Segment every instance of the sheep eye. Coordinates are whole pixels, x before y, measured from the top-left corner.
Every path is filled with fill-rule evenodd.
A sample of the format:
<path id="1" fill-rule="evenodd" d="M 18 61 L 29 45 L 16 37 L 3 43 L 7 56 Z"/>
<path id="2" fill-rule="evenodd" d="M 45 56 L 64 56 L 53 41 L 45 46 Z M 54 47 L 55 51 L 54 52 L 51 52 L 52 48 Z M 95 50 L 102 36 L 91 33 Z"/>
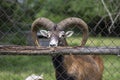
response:
<path id="1" fill-rule="evenodd" d="M 62 38 L 60 37 L 65 37 L 65 35 L 64 34 L 60 34 L 59 37 Z"/>
<path id="2" fill-rule="evenodd" d="M 47 37 L 50 38 L 51 34 L 51 33 L 52 32 L 48 31 Z"/>
<path id="3" fill-rule="evenodd" d="M 65 37 L 65 33 L 66 32 L 62 31 L 59 33 L 59 37 Z"/>
<path id="4" fill-rule="evenodd" d="M 65 37 L 64 33 L 61 37 Z"/>

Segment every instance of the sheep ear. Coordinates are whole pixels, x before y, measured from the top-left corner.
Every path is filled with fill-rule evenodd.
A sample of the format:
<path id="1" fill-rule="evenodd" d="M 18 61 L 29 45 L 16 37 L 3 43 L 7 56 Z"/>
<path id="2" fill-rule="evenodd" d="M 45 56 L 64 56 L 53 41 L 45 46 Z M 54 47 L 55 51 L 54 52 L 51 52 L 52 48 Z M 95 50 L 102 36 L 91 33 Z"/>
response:
<path id="1" fill-rule="evenodd" d="M 47 37 L 48 35 L 48 31 L 44 30 L 40 30 L 40 34 L 43 36 Z"/>
<path id="2" fill-rule="evenodd" d="M 66 37 L 68 37 L 72 36 L 74 32 L 72 31 L 68 31 L 65 33 Z"/>

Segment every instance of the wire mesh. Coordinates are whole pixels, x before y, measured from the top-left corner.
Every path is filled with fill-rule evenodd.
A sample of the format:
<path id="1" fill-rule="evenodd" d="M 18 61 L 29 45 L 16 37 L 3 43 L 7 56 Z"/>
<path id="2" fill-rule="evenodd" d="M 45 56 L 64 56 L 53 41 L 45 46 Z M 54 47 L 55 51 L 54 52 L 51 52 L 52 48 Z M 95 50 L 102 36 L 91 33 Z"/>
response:
<path id="1" fill-rule="evenodd" d="M 89 28 L 89 37 L 86 46 L 120 46 L 120 1 L 118 0 L 89 0 L 2 0 L 0 4 L 0 45 L 30 45 L 34 45 L 31 35 L 31 30 L 30 32 L 32 22 L 37 18 L 40 17 L 44 17 L 48 18 L 54 22 L 57 23 L 66 18 L 71 17 L 77 17 L 82 19 L 88 24 Z M 0 56 L 0 80 L 7 80 L 5 79 L 14 80 L 24 80 L 29 76 L 32 74 L 39 75 L 43 74 L 43 78 L 46 80 L 55 80 L 55 70 L 52 63 L 52 59 L 51 56 L 12 56 L 6 55 L 4 56 Z M 102 55 L 103 60 L 104 64 L 104 70 L 102 79 L 105 80 L 119 80 L 120 78 L 120 58 L 117 56 L 106 55 L 104 56 Z M 82 39 L 82 33 L 77 27 L 77 25 L 73 25 L 76 27 L 66 29 L 65 31 L 66 31 L 70 30 L 75 32 L 74 33 L 72 37 L 67 38 L 67 41 L 70 46 L 77 46 L 81 43 L 78 42 Z M 43 37 L 41 37 L 38 32 L 38 36 L 43 46 L 48 46 L 48 42 L 49 40 L 42 36 Z M 66 71 L 64 71 L 59 75 L 63 77 L 56 80 L 74 80 L 70 77 L 69 79 L 65 79 L 64 76 L 64 72 Z M 63 67 L 59 60 L 56 61 L 61 64 L 59 67 L 61 66 Z M 89 80 L 93 80 L 95 79 L 91 79 Z M 35 80 L 37 79 L 32 79 Z"/>

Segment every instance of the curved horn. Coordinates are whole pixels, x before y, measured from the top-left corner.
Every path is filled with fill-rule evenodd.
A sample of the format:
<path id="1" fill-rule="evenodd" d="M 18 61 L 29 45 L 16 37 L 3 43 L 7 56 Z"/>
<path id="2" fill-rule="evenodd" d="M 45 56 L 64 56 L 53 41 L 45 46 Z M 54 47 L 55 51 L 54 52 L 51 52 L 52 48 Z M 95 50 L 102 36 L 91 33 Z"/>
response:
<path id="1" fill-rule="evenodd" d="M 84 46 L 86 44 L 88 37 L 88 27 L 86 23 L 81 19 L 80 18 L 70 17 L 72 18 L 67 18 L 63 20 L 59 23 L 58 22 L 58 27 L 60 30 L 64 30 L 65 28 L 70 26 L 71 25 L 78 25 L 78 27 L 82 28 L 83 32 L 83 37 L 81 43 L 80 47 L 81 46 Z"/>
<path id="2" fill-rule="evenodd" d="M 35 45 L 40 46 L 38 42 L 37 33 L 38 27 L 44 27 L 49 30 L 51 30 L 54 25 L 54 23 L 48 19 L 46 18 L 38 18 L 35 20 L 34 21 L 32 24 L 31 30 L 32 32 L 32 36 L 34 40 L 35 44 Z"/>

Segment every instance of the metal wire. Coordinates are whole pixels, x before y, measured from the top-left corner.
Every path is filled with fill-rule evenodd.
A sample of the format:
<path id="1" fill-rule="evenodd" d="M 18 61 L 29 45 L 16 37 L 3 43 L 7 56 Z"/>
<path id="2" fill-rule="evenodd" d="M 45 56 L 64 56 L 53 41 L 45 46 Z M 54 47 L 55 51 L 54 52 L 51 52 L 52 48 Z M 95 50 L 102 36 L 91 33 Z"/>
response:
<path id="1" fill-rule="evenodd" d="M 0 45 L 22 45 L 24 46 L 29 45 L 34 46 L 33 40 L 31 36 L 31 25 L 34 20 L 39 17 L 45 17 L 57 23 L 67 17 L 77 17 L 82 19 L 88 24 L 89 28 L 89 38 L 87 42 L 86 46 L 103 47 L 111 47 L 109 46 L 115 47 L 120 46 L 120 5 L 120 1 L 118 0 L 110 0 L 106 1 L 102 0 L 80 0 L 49 0 L 35 0 L 31 1 L 27 0 L 3 0 L 0 4 Z M 55 80 L 55 70 L 53 66 L 51 56 L 12 56 L 6 55 L 4 56 L 0 56 L 0 74 L 1 80 L 8 80 L 6 79 L 13 80 L 24 80 L 33 73 L 39 77 L 39 75 L 43 74 L 43 78 L 46 80 Z M 103 80 L 116 80 L 120 79 L 120 58 L 117 56 L 106 55 L 102 56 L 104 63 L 104 67 Z M 66 31 L 70 30 L 74 31 L 74 35 L 66 40 L 70 46 L 78 46 L 82 36 L 81 37 L 82 32 L 77 28 L 77 25 L 72 25 L 75 26 L 75 27 L 64 30 Z M 50 40 L 40 35 L 38 35 L 39 39 L 40 42 L 41 40 L 41 45 L 44 46 L 48 46 L 49 41 Z M 63 71 L 61 76 L 64 76 L 63 75 L 65 71 Z M 38 34 L 39 34 L 40 29 L 38 29 Z M 57 62 L 60 63 L 59 59 Z M 64 77 L 61 79 L 64 80 Z"/>

